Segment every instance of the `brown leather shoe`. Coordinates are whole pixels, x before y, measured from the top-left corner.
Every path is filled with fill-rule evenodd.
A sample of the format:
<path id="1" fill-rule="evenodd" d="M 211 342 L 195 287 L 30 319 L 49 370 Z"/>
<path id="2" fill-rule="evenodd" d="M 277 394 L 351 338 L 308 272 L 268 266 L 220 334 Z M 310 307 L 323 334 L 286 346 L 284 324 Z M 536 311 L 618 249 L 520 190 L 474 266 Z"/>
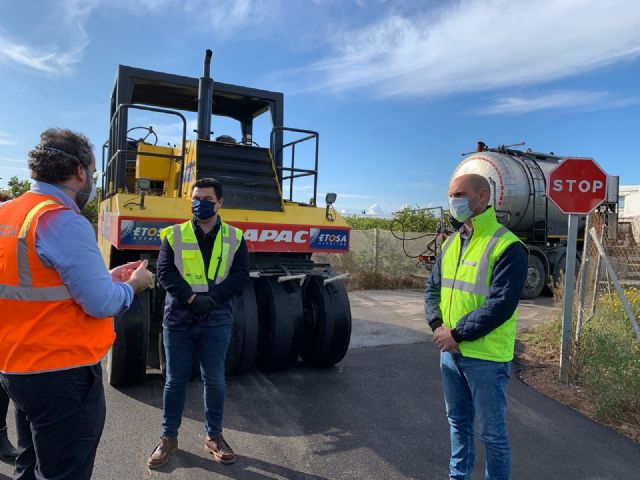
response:
<path id="1" fill-rule="evenodd" d="M 167 463 L 171 455 L 177 450 L 178 444 L 177 438 L 169 438 L 162 436 L 160 438 L 160 442 L 149 457 L 148 462 L 148 467 L 152 469 L 158 468 Z"/>
<path id="2" fill-rule="evenodd" d="M 210 452 L 213 456 L 214 461 L 224 464 L 232 464 L 236 460 L 234 452 L 224 439 L 221 434 L 213 438 L 207 437 L 205 444 L 205 449 Z"/>

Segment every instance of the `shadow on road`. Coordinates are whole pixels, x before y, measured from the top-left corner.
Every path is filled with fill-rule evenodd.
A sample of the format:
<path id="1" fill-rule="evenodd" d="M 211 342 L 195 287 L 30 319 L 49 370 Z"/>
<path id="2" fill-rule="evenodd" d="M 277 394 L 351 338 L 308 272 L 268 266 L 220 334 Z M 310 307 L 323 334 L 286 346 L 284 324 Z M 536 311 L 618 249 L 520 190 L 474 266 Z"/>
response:
<path id="1" fill-rule="evenodd" d="M 285 448 L 304 449 L 319 468 L 327 457 L 347 458 L 354 452 L 366 452 L 373 462 L 383 462 L 405 477 L 421 478 L 425 467 L 424 452 L 428 449 L 448 450 L 448 427 L 445 416 L 437 370 L 428 374 L 432 394 L 425 398 L 425 374 L 416 377 L 416 372 L 406 368 L 403 350 L 373 349 L 381 352 L 380 364 L 369 362 L 364 355 L 352 355 L 352 361 L 329 369 L 315 369 L 299 363 L 287 371 L 267 373 L 255 371 L 228 379 L 224 428 L 249 434 L 284 439 L 270 441 Z M 158 409 L 158 424 L 161 420 L 162 377 L 148 374 L 145 384 L 141 387 L 121 389 L 121 393 Z M 272 472 L 287 478 L 317 478 L 245 457 L 240 463 L 243 476 L 231 478 L 266 478 L 263 474 L 248 475 L 253 468 Z M 188 385 L 184 417 L 203 423 L 202 384 L 197 380 Z M 446 461 L 444 457 L 430 468 L 435 475 L 446 475 Z M 195 456 L 189 465 L 202 465 L 203 459 Z M 398 439 L 399 431 L 404 439 L 409 438 L 410 442 Z"/>
<path id="2" fill-rule="evenodd" d="M 301 472 L 290 468 L 256 459 L 248 456 L 238 455 L 236 463 L 231 465 L 223 465 L 215 463 L 211 458 L 207 458 L 182 450 L 178 450 L 167 465 L 151 471 L 170 474 L 178 470 L 187 471 L 191 469 L 208 471 L 212 474 L 218 474 L 230 479 L 245 480 L 264 480 L 268 478 L 285 478 L 289 480 L 329 480 L 325 477 Z"/>

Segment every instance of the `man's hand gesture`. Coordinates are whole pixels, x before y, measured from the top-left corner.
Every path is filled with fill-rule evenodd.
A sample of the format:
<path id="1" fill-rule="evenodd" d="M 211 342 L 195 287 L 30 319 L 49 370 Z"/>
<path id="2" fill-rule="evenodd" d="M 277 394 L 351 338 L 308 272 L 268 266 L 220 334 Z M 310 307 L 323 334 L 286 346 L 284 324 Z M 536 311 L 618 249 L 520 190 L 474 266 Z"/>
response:
<path id="1" fill-rule="evenodd" d="M 150 287 L 153 279 L 153 274 L 147 269 L 148 263 L 147 259 L 141 261 L 133 271 L 129 273 L 130 277 L 124 282 L 131 286 L 135 294 L 139 293 Z M 127 269 L 123 269 L 120 274 L 127 273 Z M 127 267 L 128 264 L 122 267 Z M 113 276 L 113 270 L 112 272 L 112 278 Z"/>

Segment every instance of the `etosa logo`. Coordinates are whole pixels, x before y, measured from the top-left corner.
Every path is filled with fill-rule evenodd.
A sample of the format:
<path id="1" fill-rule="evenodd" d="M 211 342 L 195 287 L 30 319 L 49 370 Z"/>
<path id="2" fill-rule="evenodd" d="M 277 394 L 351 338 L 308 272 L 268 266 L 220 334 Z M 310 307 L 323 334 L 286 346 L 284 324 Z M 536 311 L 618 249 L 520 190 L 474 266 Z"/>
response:
<path id="1" fill-rule="evenodd" d="M 309 237 L 309 231 L 305 230 L 295 232 L 291 230 L 280 230 L 266 229 L 262 230 L 256 229 L 247 229 L 244 233 L 244 239 L 247 241 L 262 243 L 261 242 L 288 243 L 295 243 L 302 244 L 306 243 Z"/>

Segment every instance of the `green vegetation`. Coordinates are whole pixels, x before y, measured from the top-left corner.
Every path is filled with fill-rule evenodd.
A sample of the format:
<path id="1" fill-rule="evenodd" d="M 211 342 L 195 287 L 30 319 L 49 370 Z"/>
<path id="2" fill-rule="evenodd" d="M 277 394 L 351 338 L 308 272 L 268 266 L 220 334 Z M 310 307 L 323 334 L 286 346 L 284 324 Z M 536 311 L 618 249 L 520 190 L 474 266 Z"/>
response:
<path id="1" fill-rule="evenodd" d="M 595 418 L 606 423 L 617 426 L 631 437 L 640 440 L 640 345 L 631 327 L 618 296 L 605 293 L 597 299 L 594 315 L 582 328 L 579 344 L 572 346 L 571 371 L 571 383 L 579 387 L 594 407 Z M 525 352 L 534 352 L 538 362 L 557 365 L 560 357 L 561 335 L 561 319 L 559 314 L 555 319 L 541 324 L 518 336 L 519 341 L 525 344 Z M 637 319 L 640 314 L 640 290 L 628 289 L 625 293 L 634 310 Z M 577 399 L 565 398 L 563 402 L 571 404 Z M 556 376 L 553 381 L 559 381 Z"/>
<path id="2" fill-rule="evenodd" d="M 577 381 L 589 388 L 589 393 L 596 405 L 596 414 L 601 418 L 608 421 L 629 423 L 640 429 L 640 344 L 633 332 L 618 296 L 601 295 L 597 305 L 594 317 L 583 329 L 575 363 L 576 367 L 575 376 Z M 633 308 L 637 319 L 640 312 L 640 292 L 635 289 L 628 289 L 625 293 Z"/>
<path id="3" fill-rule="evenodd" d="M 363 216 L 357 217 L 344 217 L 351 228 L 355 230 L 368 230 L 377 228 L 384 230 L 392 230 L 398 232 L 435 232 L 438 224 L 438 220 L 434 215 L 433 210 L 425 210 L 417 206 L 409 206 L 395 213 L 391 219 L 375 218 Z"/>
<path id="4" fill-rule="evenodd" d="M 7 190 L 11 195 L 11 196 L 15 198 L 21 195 L 26 192 L 30 190 L 31 182 L 28 180 L 21 180 L 16 176 L 12 176 L 9 180 L 7 184 L 8 187 Z"/>

